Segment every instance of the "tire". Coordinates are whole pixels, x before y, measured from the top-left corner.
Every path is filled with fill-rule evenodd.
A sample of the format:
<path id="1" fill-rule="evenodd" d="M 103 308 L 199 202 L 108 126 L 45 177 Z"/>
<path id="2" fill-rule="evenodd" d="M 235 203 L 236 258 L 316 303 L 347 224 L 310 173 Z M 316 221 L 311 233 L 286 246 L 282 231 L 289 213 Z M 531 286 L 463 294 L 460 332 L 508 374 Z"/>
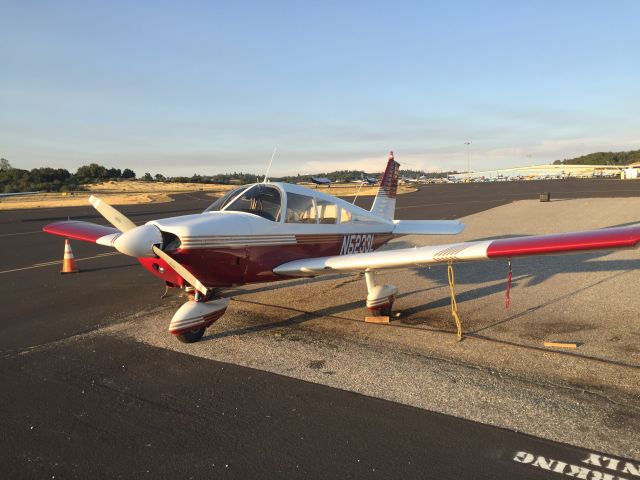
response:
<path id="1" fill-rule="evenodd" d="M 183 343 L 192 343 L 196 342 L 202 338 L 206 329 L 205 326 L 201 328 L 197 329 L 176 335 L 177 339 Z"/>

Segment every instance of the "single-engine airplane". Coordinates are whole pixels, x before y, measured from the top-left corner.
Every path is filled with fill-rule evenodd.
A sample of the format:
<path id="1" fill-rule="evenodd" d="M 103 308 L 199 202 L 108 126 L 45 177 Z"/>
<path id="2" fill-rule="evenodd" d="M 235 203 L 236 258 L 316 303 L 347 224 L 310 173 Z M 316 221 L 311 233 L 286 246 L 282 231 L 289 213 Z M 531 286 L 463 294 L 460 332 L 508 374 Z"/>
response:
<path id="1" fill-rule="evenodd" d="M 389 314 L 398 291 L 394 285 L 378 283 L 375 271 L 392 268 L 405 268 L 430 264 L 517 257 L 526 255 L 555 254 L 603 249 L 637 248 L 640 242 L 640 225 L 561 234 L 476 241 L 381 251 L 377 249 L 395 237 L 412 234 L 423 235 L 455 235 L 463 230 L 464 225 L 456 220 L 394 220 L 399 165 L 391 153 L 371 210 L 366 210 L 341 199 L 296 185 L 265 182 L 243 186 L 229 192 L 215 201 L 202 213 L 155 220 L 139 226 L 106 203 L 92 196 L 89 202 L 116 228 L 80 221 L 61 221 L 47 225 L 42 229 L 48 233 L 107 246 L 138 259 L 143 267 L 165 282 L 168 287 L 182 288 L 190 299 L 177 310 L 169 325 L 169 332 L 187 344 L 199 340 L 207 328 L 223 315 L 230 299 L 215 296 L 216 289 L 244 284 L 349 272 L 364 272 L 367 288 L 366 307 L 376 314 Z"/>

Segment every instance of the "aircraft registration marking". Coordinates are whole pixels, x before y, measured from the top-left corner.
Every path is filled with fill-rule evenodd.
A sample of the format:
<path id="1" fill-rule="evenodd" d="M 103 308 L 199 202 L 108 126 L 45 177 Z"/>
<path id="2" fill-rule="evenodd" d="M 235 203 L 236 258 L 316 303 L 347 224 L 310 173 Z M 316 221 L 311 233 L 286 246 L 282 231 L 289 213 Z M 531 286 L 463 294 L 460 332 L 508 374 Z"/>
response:
<path id="1" fill-rule="evenodd" d="M 359 253 L 364 253 L 373 251 L 374 234 L 353 234 L 344 236 L 340 255 Z"/>

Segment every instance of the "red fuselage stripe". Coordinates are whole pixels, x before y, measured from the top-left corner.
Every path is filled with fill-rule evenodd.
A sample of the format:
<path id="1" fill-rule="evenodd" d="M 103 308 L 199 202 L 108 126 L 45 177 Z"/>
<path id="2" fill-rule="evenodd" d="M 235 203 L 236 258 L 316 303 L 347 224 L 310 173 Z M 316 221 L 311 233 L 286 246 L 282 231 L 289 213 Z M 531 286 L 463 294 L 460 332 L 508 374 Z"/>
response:
<path id="1" fill-rule="evenodd" d="M 631 227 L 621 227 L 582 232 L 517 238 L 497 240 L 491 242 L 487 249 L 487 257 L 492 258 L 542 254 L 563 253 L 577 251 L 597 249 L 632 248 L 640 242 L 640 225 Z"/>

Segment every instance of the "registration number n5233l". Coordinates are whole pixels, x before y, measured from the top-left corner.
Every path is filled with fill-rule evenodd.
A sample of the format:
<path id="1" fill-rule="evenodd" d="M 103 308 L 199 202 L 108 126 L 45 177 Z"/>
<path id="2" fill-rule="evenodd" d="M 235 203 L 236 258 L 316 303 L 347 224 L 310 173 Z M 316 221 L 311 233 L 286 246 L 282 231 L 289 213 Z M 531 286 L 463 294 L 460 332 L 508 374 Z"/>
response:
<path id="1" fill-rule="evenodd" d="M 374 234 L 353 234 L 344 236 L 340 255 L 359 253 L 364 253 L 373 251 Z"/>

